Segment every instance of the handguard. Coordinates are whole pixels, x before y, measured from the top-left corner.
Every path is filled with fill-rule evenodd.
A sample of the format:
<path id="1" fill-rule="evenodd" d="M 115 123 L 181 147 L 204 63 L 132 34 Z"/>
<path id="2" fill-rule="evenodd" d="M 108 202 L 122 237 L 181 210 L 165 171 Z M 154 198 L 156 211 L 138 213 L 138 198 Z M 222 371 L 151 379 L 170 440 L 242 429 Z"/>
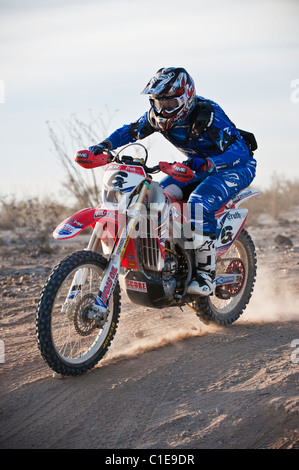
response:
<path id="1" fill-rule="evenodd" d="M 170 163 L 166 162 L 160 162 L 159 164 L 160 170 L 172 177 L 178 181 L 183 182 L 187 182 L 193 179 L 194 175 L 191 169 L 185 165 L 181 163 L 175 163 L 171 165 Z"/>
<path id="2" fill-rule="evenodd" d="M 98 167 L 103 166 L 109 163 L 109 155 L 105 153 L 96 155 L 93 154 L 87 150 L 80 150 L 75 153 L 75 159 L 76 163 L 77 163 L 84 168 L 89 169 L 95 168 Z"/>

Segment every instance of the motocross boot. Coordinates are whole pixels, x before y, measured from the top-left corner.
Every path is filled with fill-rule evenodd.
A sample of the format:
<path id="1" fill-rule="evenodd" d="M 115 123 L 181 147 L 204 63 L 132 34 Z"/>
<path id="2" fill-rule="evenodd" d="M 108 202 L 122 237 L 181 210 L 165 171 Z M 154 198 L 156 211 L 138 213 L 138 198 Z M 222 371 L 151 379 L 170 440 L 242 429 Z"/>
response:
<path id="1" fill-rule="evenodd" d="M 216 285 L 215 281 L 216 267 L 216 252 L 215 239 L 214 237 L 204 236 L 202 241 L 204 242 L 195 250 L 196 273 L 195 278 L 191 282 L 187 290 L 188 295 L 189 294 L 204 296 L 207 296 L 215 293 L 215 289 Z"/>

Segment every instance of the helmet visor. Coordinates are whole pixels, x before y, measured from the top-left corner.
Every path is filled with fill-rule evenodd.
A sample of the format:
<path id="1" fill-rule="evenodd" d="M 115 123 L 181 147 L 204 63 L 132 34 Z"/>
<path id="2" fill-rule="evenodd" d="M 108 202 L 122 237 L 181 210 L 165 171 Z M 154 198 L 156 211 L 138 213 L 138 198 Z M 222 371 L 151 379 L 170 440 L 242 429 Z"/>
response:
<path id="1" fill-rule="evenodd" d="M 184 95 L 177 97 L 165 97 L 159 98 L 152 95 L 150 98 L 150 103 L 152 107 L 157 114 L 160 114 L 165 117 L 170 117 L 174 115 L 185 105 L 186 101 L 186 96 Z"/>

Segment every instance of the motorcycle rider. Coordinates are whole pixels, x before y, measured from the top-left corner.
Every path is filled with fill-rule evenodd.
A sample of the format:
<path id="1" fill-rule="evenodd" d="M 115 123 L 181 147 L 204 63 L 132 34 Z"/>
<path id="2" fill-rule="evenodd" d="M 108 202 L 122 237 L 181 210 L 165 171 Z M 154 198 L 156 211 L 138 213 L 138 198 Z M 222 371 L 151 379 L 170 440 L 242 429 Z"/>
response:
<path id="1" fill-rule="evenodd" d="M 189 212 L 194 233 L 196 270 L 196 275 L 188 288 L 188 293 L 206 296 L 215 293 L 216 250 L 215 246 L 217 222 L 215 215 L 222 205 L 243 189 L 250 185 L 255 176 L 256 164 L 253 154 L 243 137 L 218 104 L 210 100 L 196 95 L 194 81 L 185 69 L 180 67 L 160 68 L 141 93 L 149 95 L 150 109 L 135 122 L 118 129 L 102 142 L 88 149 L 95 155 L 101 153 L 106 149 L 115 149 L 148 136 L 155 132 L 159 132 L 188 158 L 185 162 L 196 174 L 191 183 L 181 183 L 168 176 L 159 183 L 166 189 L 174 184 L 181 189 L 183 198 L 188 197 Z M 202 207 L 202 216 L 199 220 L 196 216 L 198 204 Z"/>

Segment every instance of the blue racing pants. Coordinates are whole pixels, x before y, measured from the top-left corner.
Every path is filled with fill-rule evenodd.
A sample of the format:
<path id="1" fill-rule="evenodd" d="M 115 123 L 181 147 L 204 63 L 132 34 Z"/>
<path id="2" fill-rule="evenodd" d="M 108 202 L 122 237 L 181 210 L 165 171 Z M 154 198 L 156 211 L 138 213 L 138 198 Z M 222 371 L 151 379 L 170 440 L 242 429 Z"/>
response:
<path id="1" fill-rule="evenodd" d="M 187 197 L 190 219 L 193 229 L 204 235 L 213 236 L 216 234 L 217 222 L 215 214 L 221 207 L 243 189 L 249 186 L 255 177 L 256 165 L 256 159 L 250 158 L 247 163 L 237 167 L 229 169 L 219 170 L 210 176 L 207 172 L 198 173 L 191 182 L 181 183 L 169 176 L 162 179 L 159 184 L 164 188 L 172 184 L 177 185 Z M 188 185 L 190 190 L 188 195 Z"/>

